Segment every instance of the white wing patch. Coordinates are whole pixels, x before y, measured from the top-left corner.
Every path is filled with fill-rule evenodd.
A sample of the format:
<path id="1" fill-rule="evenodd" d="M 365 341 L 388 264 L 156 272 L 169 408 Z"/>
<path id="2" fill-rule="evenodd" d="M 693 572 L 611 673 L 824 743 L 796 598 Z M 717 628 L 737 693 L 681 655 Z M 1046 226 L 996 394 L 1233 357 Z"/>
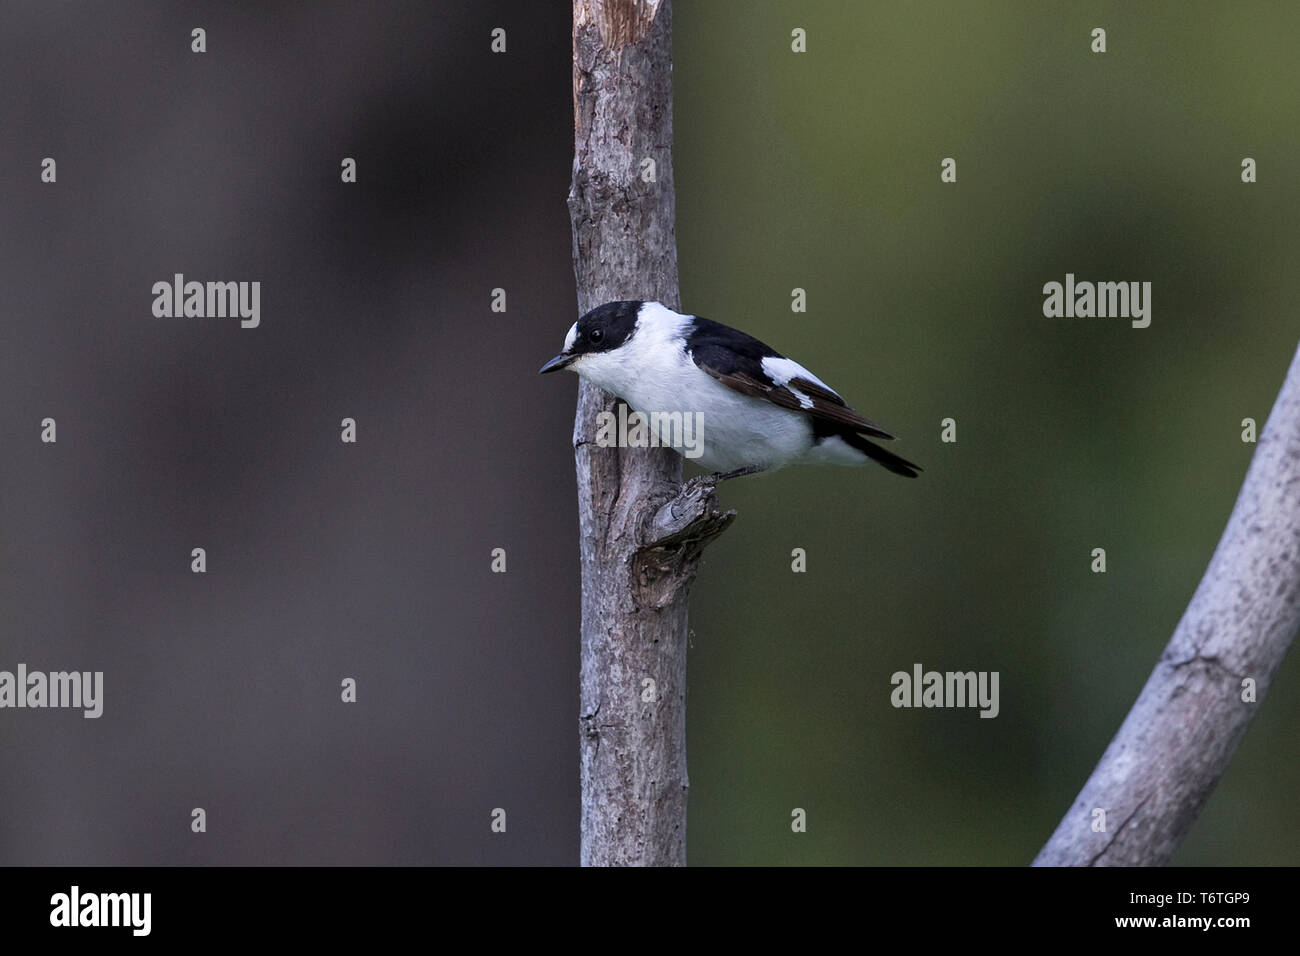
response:
<path id="1" fill-rule="evenodd" d="M 776 386 L 784 386 L 794 378 L 801 378 L 834 392 L 828 385 L 800 364 L 787 358 L 764 357 L 761 363 L 762 369 L 772 380 Z M 812 402 L 805 396 L 794 389 L 789 389 L 799 397 L 801 404 L 805 407 L 811 407 Z"/>

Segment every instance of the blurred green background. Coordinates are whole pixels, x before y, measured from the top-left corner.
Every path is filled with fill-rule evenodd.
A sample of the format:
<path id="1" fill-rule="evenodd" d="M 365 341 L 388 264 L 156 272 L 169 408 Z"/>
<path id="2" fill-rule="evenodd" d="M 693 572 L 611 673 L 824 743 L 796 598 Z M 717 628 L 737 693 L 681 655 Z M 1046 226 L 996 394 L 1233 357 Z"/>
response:
<path id="1" fill-rule="evenodd" d="M 692 863 L 1026 864 L 1069 806 L 1142 686 L 1199 580 L 1228 516 L 1254 447 L 1240 441 L 1242 418 L 1263 424 L 1297 343 L 1296 242 L 1299 6 L 1281 3 L 760 3 L 730 1 L 675 4 L 675 160 L 683 308 L 745 329 L 812 368 L 862 411 L 900 434 L 899 451 L 927 469 L 915 483 L 876 470 L 794 469 L 726 485 L 722 498 L 741 518 L 710 551 L 694 594 L 689 692 Z M 1175 864 L 1298 864 L 1300 667 L 1292 654 Z M 932 669 L 1000 671 L 1001 716 L 981 721 L 974 711 L 892 709 L 889 676 L 918 662 Z M 1070 272 L 1080 279 L 1153 282 L 1152 326 L 1139 331 L 1120 319 L 1044 319 L 1042 285 Z M 793 806 L 808 810 L 808 833 L 795 836 L 787 826 Z M 958 443 L 940 443 L 940 419 L 956 419 Z M 957 183 L 940 183 L 942 158 L 957 159 Z M 1241 159 L 1258 161 L 1258 183 L 1241 183 Z M 1091 573 L 1090 551 L 1106 548 L 1108 573 Z M 793 547 L 807 549 L 808 573 L 791 573 Z M 1090 52 L 1092 28 L 1107 30 L 1107 53 Z M 808 312 L 791 312 L 792 288 L 807 289 Z M 790 52 L 793 28 L 807 30 L 807 53 Z"/>

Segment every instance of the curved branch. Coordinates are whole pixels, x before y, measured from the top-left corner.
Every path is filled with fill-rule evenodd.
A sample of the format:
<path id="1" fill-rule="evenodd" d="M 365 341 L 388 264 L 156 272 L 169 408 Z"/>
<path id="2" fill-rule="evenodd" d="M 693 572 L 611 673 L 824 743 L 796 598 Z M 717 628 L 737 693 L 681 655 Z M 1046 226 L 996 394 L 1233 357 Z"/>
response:
<path id="1" fill-rule="evenodd" d="M 1057 829 L 1035 860 L 1033 865 L 1159 865 L 1167 862 L 1185 837 L 1231 759 L 1300 626 L 1300 355 L 1297 351 L 1272 410 L 1228 524 L 1199 587 L 1131 711 Z M 1105 810 L 1106 831 L 1093 831 L 1096 809 Z"/>

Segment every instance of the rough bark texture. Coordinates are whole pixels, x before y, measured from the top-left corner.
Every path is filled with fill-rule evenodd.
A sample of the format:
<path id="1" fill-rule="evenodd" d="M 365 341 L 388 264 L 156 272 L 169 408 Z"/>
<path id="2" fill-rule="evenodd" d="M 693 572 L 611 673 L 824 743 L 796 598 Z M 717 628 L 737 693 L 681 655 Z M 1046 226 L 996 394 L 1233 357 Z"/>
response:
<path id="1" fill-rule="evenodd" d="M 735 513 L 720 513 L 711 486 L 681 487 L 682 458 L 669 449 L 610 449 L 594 445 L 596 414 L 614 408 L 613 396 L 582 382 L 574 430 L 579 505 L 582 590 L 581 703 L 581 862 L 585 865 L 684 865 L 687 782 L 685 736 L 687 595 L 703 546 L 729 524 Z M 612 299 L 646 299 L 678 307 L 672 160 L 671 12 L 669 0 L 574 0 L 575 159 L 569 205 L 572 222 L 579 315 Z M 654 182 L 642 178 L 646 158 L 654 161 Z"/>
<path id="2" fill-rule="evenodd" d="M 1037 858 L 1034 865 L 1157 865 L 1167 863 L 1189 830 L 1229 762 L 1259 704 L 1242 701 L 1246 679 L 1255 681 L 1257 700 L 1262 700 L 1300 624 L 1300 356 L 1297 352 L 1261 437 L 1234 509 L 1206 573 L 1141 694 L 1068 813 Z M 1094 808 L 1106 810 L 1106 832 L 1092 832 Z"/>

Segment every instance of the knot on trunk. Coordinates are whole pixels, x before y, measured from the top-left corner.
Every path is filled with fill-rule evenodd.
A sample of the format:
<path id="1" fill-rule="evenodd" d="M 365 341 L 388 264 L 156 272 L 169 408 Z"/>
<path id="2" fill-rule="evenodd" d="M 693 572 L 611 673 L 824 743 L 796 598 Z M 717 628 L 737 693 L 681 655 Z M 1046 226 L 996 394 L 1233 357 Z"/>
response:
<path id="1" fill-rule="evenodd" d="M 658 610 L 670 604 L 688 589 L 695 576 L 702 550 L 729 526 L 736 516 L 735 510 L 722 511 L 719 506 L 714 485 L 710 482 L 697 480 L 681 486 L 648 518 L 642 535 L 643 543 L 632 555 L 635 598 L 638 606 Z"/>

